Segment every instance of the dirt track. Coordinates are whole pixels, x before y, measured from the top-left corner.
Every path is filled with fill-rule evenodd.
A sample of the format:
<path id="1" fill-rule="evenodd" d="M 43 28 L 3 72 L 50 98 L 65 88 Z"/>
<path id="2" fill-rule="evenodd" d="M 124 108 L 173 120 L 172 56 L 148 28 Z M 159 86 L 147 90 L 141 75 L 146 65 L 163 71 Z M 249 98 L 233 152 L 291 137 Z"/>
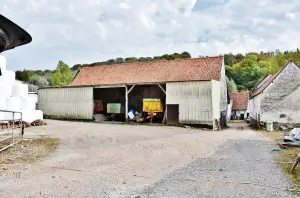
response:
<path id="1" fill-rule="evenodd" d="M 134 197 L 138 196 L 147 197 L 289 197 L 289 192 L 283 189 L 288 187 L 289 183 L 280 170 L 274 163 L 273 156 L 269 149 L 273 146 L 271 142 L 250 129 L 238 130 L 235 124 L 233 128 L 220 132 L 204 131 L 193 129 L 187 129 L 172 127 L 160 127 L 102 124 L 54 121 L 49 121 L 47 126 L 31 128 L 25 132 L 27 136 L 45 135 L 60 138 L 62 142 L 58 150 L 50 156 L 35 164 L 23 165 L 19 168 L 15 168 L 3 173 L 0 178 L 0 191 L 1 197 Z M 245 182 L 254 184 L 241 184 Z"/>

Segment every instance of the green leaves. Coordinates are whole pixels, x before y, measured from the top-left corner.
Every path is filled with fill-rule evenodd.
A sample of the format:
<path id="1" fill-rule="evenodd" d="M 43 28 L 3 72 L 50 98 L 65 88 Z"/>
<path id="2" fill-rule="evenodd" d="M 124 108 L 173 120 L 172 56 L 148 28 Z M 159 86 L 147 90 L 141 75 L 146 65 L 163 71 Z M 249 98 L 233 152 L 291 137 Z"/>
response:
<path id="1" fill-rule="evenodd" d="M 30 78 L 28 82 L 32 84 L 36 85 L 40 87 L 44 87 L 49 85 L 49 83 L 47 79 L 36 74 Z"/>
<path id="2" fill-rule="evenodd" d="M 300 51 L 288 52 L 281 53 L 278 49 L 276 52 L 260 52 L 259 54 L 254 52 L 249 53 L 245 56 L 239 54 L 235 55 L 231 54 L 224 55 L 224 61 L 226 65 L 225 70 L 226 70 L 226 74 L 229 78 L 234 80 L 237 85 L 238 90 L 252 90 L 266 75 L 270 74 L 274 74 L 287 64 L 292 59 L 298 66 L 300 63 Z"/>
<path id="3" fill-rule="evenodd" d="M 237 92 L 237 86 L 233 79 L 229 79 L 226 75 L 226 81 L 228 92 L 231 93 Z"/>
<path id="4" fill-rule="evenodd" d="M 59 62 L 55 71 L 52 75 L 51 80 L 52 78 L 52 85 L 55 86 L 65 86 L 69 84 L 72 80 L 72 72 L 69 66 L 62 61 L 59 61 Z"/>

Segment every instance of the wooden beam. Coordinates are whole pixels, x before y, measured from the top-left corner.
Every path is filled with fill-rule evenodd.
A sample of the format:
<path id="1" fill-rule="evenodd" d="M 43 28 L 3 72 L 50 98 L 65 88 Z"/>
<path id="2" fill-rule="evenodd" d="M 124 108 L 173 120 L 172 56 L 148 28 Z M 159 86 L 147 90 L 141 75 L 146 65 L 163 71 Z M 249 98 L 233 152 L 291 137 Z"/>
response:
<path id="1" fill-rule="evenodd" d="M 132 91 L 135 86 L 134 84 L 128 91 L 127 94 L 128 94 Z M 126 85 L 126 87 L 127 87 L 127 86 Z"/>
<path id="2" fill-rule="evenodd" d="M 164 88 L 159 84 L 157 84 L 165 94 L 166 94 L 166 92 Z"/>
<path id="3" fill-rule="evenodd" d="M 125 89 L 125 120 L 127 123 L 128 119 L 128 88 L 126 84 Z"/>
<path id="4" fill-rule="evenodd" d="M 165 104 L 165 110 L 163 118 L 162 124 L 167 124 L 167 107 Z"/>

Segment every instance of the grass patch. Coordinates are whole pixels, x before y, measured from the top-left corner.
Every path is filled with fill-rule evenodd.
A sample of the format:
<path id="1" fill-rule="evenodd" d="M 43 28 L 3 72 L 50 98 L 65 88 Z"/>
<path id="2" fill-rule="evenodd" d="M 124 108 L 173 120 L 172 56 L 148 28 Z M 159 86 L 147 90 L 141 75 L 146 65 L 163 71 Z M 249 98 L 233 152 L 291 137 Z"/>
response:
<path id="1" fill-rule="evenodd" d="M 6 150 L 1 152 L 0 155 L 0 171 L 5 170 L 9 168 L 9 166 L 18 164 L 31 163 L 35 162 L 46 156 L 50 153 L 55 151 L 59 143 L 59 139 L 57 138 L 53 138 L 41 137 L 43 138 L 28 140 L 24 140 L 21 142 Z"/>
<path id="2" fill-rule="evenodd" d="M 300 165 L 299 163 L 294 172 L 295 173 L 290 173 L 290 171 L 296 159 L 299 152 L 300 152 L 300 148 L 288 148 L 286 149 L 281 149 L 276 156 L 276 162 L 280 167 L 285 175 L 293 182 L 292 193 L 296 195 L 300 196 Z M 260 130 L 257 131 L 261 133 L 272 139 L 277 143 L 282 143 L 283 141 L 284 136 L 288 134 L 281 132 L 274 131 L 272 132 L 268 132 Z M 277 147 L 279 147 L 278 144 Z"/>
<path id="3" fill-rule="evenodd" d="M 282 170 L 293 183 L 293 193 L 299 196 L 300 194 L 300 164 L 298 164 L 298 165 L 293 173 L 290 173 L 290 169 L 292 168 L 293 164 L 295 161 L 297 156 L 300 151 L 300 148 L 288 148 L 290 149 L 285 149 L 280 151 L 276 157 L 277 158 L 277 162 L 281 168 Z"/>
<path id="4" fill-rule="evenodd" d="M 256 131 L 264 134 L 264 135 L 272 139 L 277 142 L 283 142 L 283 139 L 285 135 L 287 135 L 286 133 L 278 131 L 267 132 L 263 130 L 258 130 Z"/>

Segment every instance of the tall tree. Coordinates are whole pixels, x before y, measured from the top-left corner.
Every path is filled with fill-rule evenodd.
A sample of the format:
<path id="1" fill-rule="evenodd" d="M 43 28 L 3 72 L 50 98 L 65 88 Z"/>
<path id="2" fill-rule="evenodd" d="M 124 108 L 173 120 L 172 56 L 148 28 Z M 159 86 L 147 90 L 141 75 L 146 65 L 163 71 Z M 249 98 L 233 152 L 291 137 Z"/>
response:
<path id="1" fill-rule="evenodd" d="M 233 79 L 229 79 L 226 75 L 226 80 L 228 92 L 231 93 L 237 92 L 237 86 Z"/>
<path id="2" fill-rule="evenodd" d="M 185 51 L 185 53 L 184 51 L 181 55 L 181 58 L 185 59 L 190 58 L 191 58 L 191 57 L 190 53 Z"/>
<path id="3" fill-rule="evenodd" d="M 59 61 L 58 65 L 57 66 L 56 70 L 52 75 L 52 85 L 57 86 L 65 86 L 69 84 L 71 82 L 72 78 L 72 72 L 69 66 L 62 61 Z"/>
<path id="4" fill-rule="evenodd" d="M 44 78 L 36 74 L 30 78 L 29 83 L 36 85 L 40 87 L 44 87 L 49 85 L 49 81 L 48 83 L 47 79 Z"/>
<path id="5" fill-rule="evenodd" d="M 22 71 L 16 71 L 16 79 L 17 79 L 24 82 L 28 82 L 31 77 L 35 75 L 35 73 L 33 71 L 29 70 L 24 70 Z"/>

